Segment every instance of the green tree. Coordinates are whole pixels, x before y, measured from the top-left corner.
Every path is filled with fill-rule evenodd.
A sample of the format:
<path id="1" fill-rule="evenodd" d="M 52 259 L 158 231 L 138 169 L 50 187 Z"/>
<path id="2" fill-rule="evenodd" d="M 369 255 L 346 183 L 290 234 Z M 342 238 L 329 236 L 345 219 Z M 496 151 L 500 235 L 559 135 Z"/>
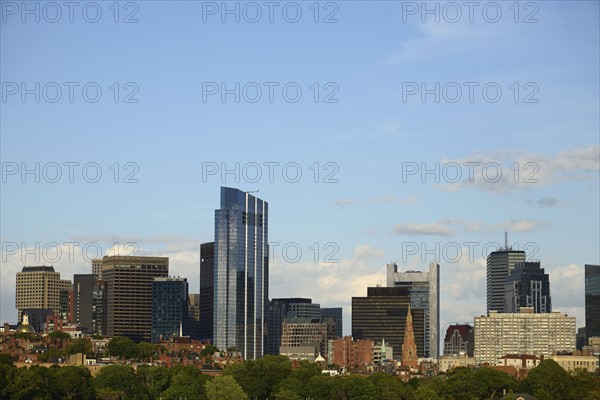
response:
<path id="1" fill-rule="evenodd" d="M 419 386 L 415 392 L 414 400 L 444 400 L 444 398 L 437 393 L 432 387 L 425 385 L 421 386 Z"/>
<path id="2" fill-rule="evenodd" d="M 14 365 L 12 357 L 8 354 L 4 353 L 0 353 L 0 365 L 8 365 L 12 366 Z"/>
<path id="3" fill-rule="evenodd" d="M 74 354 L 80 353 L 88 355 L 92 353 L 92 344 L 90 340 L 81 338 L 82 339 L 76 339 L 71 341 L 67 346 L 65 353 L 69 355 Z"/>
<path id="4" fill-rule="evenodd" d="M 219 349 L 215 346 L 211 344 L 210 344 L 206 346 L 201 350 L 200 355 L 203 357 L 212 357 L 215 353 L 219 351 Z"/>
<path id="5" fill-rule="evenodd" d="M 525 379 L 520 382 L 521 391 L 528 393 L 533 393 L 536 397 L 538 392 L 543 396 L 542 390 L 557 398 L 564 399 L 569 399 L 569 394 L 572 389 L 573 380 L 569 374 L 557 363 L 551 359 L 546 359 L 530 371 Z"/>
<path id="6" fill-rule="evenodd" d="M 95 394 L 91 375 L 88 369 L 80 366 L 64 366 L 59 368 L 51 368 L 50 370 L 48 387 L 50 388 L 53 398 L 57 399 L 84 400 L 95 400 Z"/>
<path id="7" fill-rule="evenodd" d="M 144 397 L 145 389 L 141 382 L 137 378 L 132 367 L 123 365 L 110 365 L 102 368 L 94 380 L 98 395 L 104 398 L 110 398 L 125 399 L 132 399 L 138 397 Z"/>
<path id="8" fill-rule="evenodd" d="M 333 381 L 338 378 L 333 378 L 328 375 L 320 375 L 318 376 L 313 376 L 309 381 L 307 385 L 307 389 L 308 397 L 315 400 L 325 400 L 329 399 L 330 394 L 333 388 Z"/>
<path id="9" fill-rule="evenodd" d="M 356 400 L 371 400 L 376 398 L 376 389 L 374 384 L 367 378 L 357 375 L 349 375 L 351 376 L 338 377 L 333 380 L 331 390 L 331 399 L 336 400 L 345 400 L 349 399 Z"/>
<path id="10" fill-rule="evenodd" d="M 413 389 L 409 386 L 402 383 L 398 377 L 380 372 L 372 375 L 370 379 L 376 387 L 376 398 L 379 400 L 399 400 L 410 399 L 413 394 Z"/>
<path id="11" fill-rule="evenodd" d="M 316 363 L 312 363 L 306 360 L 301 360 L 297 367 L 292 370 L 291 376 L 297 379 L 304 384 L 307 384 L 310 379 L 314 376 L 322 375 L 322 370 L 320 366 Z"/>
<path id="12" fill-rule="evenodd" d="M 306 398 L 298 394 L 293 390 L 289 388 L 282 387 L 276 391 L 274 396 L 275 400 L 303 400 Z"/>
<path id="13" fill-rule="evenodd" d="M 34 368 L 17 368 L 12 377 L 13 378 L 9 386 L 6 391 L 9 399 L 14 400 L 50 400 L 51 398 L 48 388 L 41 374 L 37 373 Z"/>
<path id="14" fill-rule="evenodd" d="M 136 349 L 136 345 L 130 338 L 124 337 L 115 337 L 108 342 L 107 347 L 110 355 L 115 356 L 122 358 L 127 359 L 133 358 L 137 353 Z"/>
<path id="15" fill-rule="evenodd" d="M 207 398 L 210 400 L 247 400 L 248 396 L 232 376 L 225 375 L 216 377 L 212 380 L 206 382 L 205 386 Z"/>
<path id="16" fill-rule="evenodd" d="M 235 364 L 228 366 L 225 370 L 225 374 L 233 376 L 238 383 L 248 395 L 251 399 L 267 399 L 273 394 L 275 389 L 283 379 L 290 375 L 292 370 L 290 360 L 284 356 L 276 356 L 268 355 L 259 359 L 247 361 L 242 364 Z"/>
<path id="17" fill-rule="evenodd" d="M 202 372 L 197 368 L 193 366 L 177 366 L 172 373 L 171 386 L 162 393 L 161 397 L 166 400 L 191 399 L 206 399 L 205 384 L 209 380 L 207 376 L 202 374 Z"/>
<path id="18" fill-rule="evenodd" d="M 133 353 L 129 358 L 135 358 L 141 361 L 148 361 L 156 355 L 158 350 L 156 345 L 154 345 L 149 343 L 141 342 L 136 344 L 134 348 Z"/>
<path id="19" fill-rule="evenodd" d="M 138 379 L 144 386 L 148 395 L 152 399 L 156 399 L 160 398 L 161 393 L 168 389 L 171 384 L 171 381 L 173 370 L 172 368 L 157 367 L 153 367 L 145 365 L 142 365 L 137 367 L 136 375 Z"/>

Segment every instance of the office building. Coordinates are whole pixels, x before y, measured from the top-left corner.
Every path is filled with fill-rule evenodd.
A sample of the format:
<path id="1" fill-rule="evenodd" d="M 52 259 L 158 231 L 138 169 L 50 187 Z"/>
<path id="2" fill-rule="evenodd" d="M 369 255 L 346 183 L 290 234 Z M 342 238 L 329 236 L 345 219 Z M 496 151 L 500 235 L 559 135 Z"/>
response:
<path id="1" fill-rule="evenodd" d="M 18 317 L 20 322 L 23 310 L 32 308 L 41 309 L 51 309 L 57 316 L 60 312 L 61 291 L 70 291 L 72 284 L 70 280 L 64 280 L 60 278 L 60 273 L 55 271 L 53 266 L 24 266 L 21 271 L 16 273 L 16 299 L 15 304 L 18 311 Z"/>
<path id="2" fill-rule="evenodd" d="M 126 336 L 137 342 L 144 341 L 150 341 L 151 337 L 152 307 L 152 284 L 155 277 L 168 277 L 169 263 L 168 257 L 115 256 L 105 256 L 102 260 L 102 276 L 107 288 L 106 317 L 107 323 L 106 334 L 111 337 L 118 336 Z"/>
<path id="3" fill-rule="evenodd" d="M 540 265 L 540 261 L 532 262 L 525 261 L 516 263 L 514 268 L 509 274 L 506 279 L 505 287 L 504 312 L 511 313 L 518 313 L 521 307 L 533 307 L 535 313 L 540 313 L 551 312 L 552 306 L 551 302 L 549 276 Z"/>
<path id="4" fill-rule="evenodd" d="M 201 340 L 200 334 L 201 330 L 200 319 L 200 294 L 196 293 L 190 293 L 188 296 L 188 334 L 192 340 Z M 211 327 L 212 325 L 212 317 L 211 319 Z M 212 309 L 212 303 L 211 306 Z"/>
<path id="5" fill-rule="evenodd" d="M 268 203 L 250 194 L 234 188 L 221 187 L 221 208 L 215 211 L 215 234 L 214 255 L 215 259 L 213 336 L 215 345 L 221 349 L 235 348 L 240 351 L 245 359 L 256 359 L 262 357 L 264 353 L 263 348 L 266 331 L 266 306 L 268 299 Z"/>
<path id="6" fill-rule="evenodd" d="M 534 313 L 533 308 L 521 307 L 520 313 L 502 313 L 492 312 L 486 316 L 475 317 L 474 334 L 474 356 L 477 364 L 487 363 L 494 366 L 501 357 L 510 354 L 543 355 L 547 357 L 556 352 L 571 352 L 575 350 L 576 332 L 575 318 L 556 311 L 549 313 Z"/>
<path id="7" fill-rule="evenodd" d="M 294 317 L 285 319 L 282 326 L 281 348 L 289 349 L 290 347 L 309 346 L 313 345 L 317 348 L 321 355 L 327 355 L 327 348 L 329 340 L 333 340 L 334 330 L 333 321 L 329 318 L 314 318 Z"/>
<path id="8" fill-rule="evenodd" d="M 438 353 L 440 308 L 439 301 L 440 280 L 439 265 L 435 263 L 430 263 L 428 272 L 415 271 L 411 270 L 404 272 L 399 272 L 397 264 L 387 264 L 387 287 L 401 287 L 409 289 L 409 295 L 411 300 L 410 304 L 412 311 L 422 310 L 425 316 L 424 325 L 419 327 L 415 326 L 415 329 L 423 329 L 423 333 L 415 331 L 419 337 L 423 334 L 424 340 L 424 347 L 419 354 L 425 357 L 437 357 Z"/>
<path id="9" fill-rule="evenodd" d="M 290 318 L 298 317 L 305 318 L 321 318 L 321 309 L 319 304 L 313 303 L 289 303 L 288 306 L 287 317 Z"/>
<path id="10" fill-rule="evenodd" d="M 352 336 L 355 340 L 364 339 L 371 339 L 377 341 L 385 340 L 393 349 L 397 349 L 394 356 L 399 359 L 404 339 L 408 309 L 411 304 L 410 289 L 406 287 L 368 287 L 367 292 L 367 297 L 352 297 Z M 418 357 L 423 357 L 425 333 L 424 326 L 424 308 L 412 309 L 413 330 Z"/>
<path id="11" fill-rule="evenodd" d="M 92 309 L 92 333 L 98 335 L 106 336 L 107 320 L 107 289 L 105 281 L 98 280 L 94 284 L 93 288 Z"/>
<path id="12" fill-rule="evenodd" d="M 204 342 L 209 341 L 213 344 L 214 302 L 214 279 L 215 265 L 214 250 L 215 246 L 214 242 L 200 244 L 200 288 L 199 311 L 199 339 Z"/>
<path id="13" fill-rule="evenodd" d="M 151 341 L 156 343 L 162 340 L 167 340 L 173 337 L 188 336 L 188 283 L 186 278 L 164 277 L 155 277 L 152 283 L 152 311 L 151 334 Z"/>
<path id="14" fill-rule="evenodd" d="M 490 313 L 491 311 L 504 312 L 504 303 L 506 279 L 515 267 L 517 263 L 525 261 L 526 255 L 524 251 L 514 250 L 508 246 L 508 240 L 505 235 L 505 247 L 490 253 L 487 257 L 487 313 Z"/>
<path id="15" fill-rule="evenodd" d="M 269 301 L 266 308 L 267 328 L 265 339 L 265 354 L 276 355 L 280 354 L 281 339 L 283 322 L 286 318 L 295 316 L 299 317 L 314 318 L 314 316 L 311 308 L 307 307 L 303 308 L 299 305 L 312 305 L 312 300 L 307 298 L 276 298 Z M 289 312 L 291 307 L 294 309 L 294 316 Z"/>
<path id="16" fill-rule="evenodd" d="M 92 333 L 93 327 L 93 313 L 94 287 L 96 282 L 96 278 L 94 274 L 74 274 L 73 283 L 74 308 L 73 323 L 81 327 L 86 328 L 88 333 Z"/>
<path id="17" fill-rule="evenodd" d="M 455 324 L 449 326 L 446 332 L 444 340 L 444 356 L 463 355 L 467 357 L 473 357 L 474 345 L 474 338 L 473 327 L 468 324 Z"/>
<path id="18" fill-rule="evenodd" d="M 325 318 L 326 317 L 330 318 L 333 320 L 335 327 L 335 335 L 334 333 L 335 338 L 343 338 L 343 315 L 341 306 L 335 308 L 321 308 L 321 317 Z"/>
<path id="19" fill-rule="evenodd" d="M 585 264 L 585 317 L 586 341 L 593 337 L 600 337 L 600 265 Z"/>

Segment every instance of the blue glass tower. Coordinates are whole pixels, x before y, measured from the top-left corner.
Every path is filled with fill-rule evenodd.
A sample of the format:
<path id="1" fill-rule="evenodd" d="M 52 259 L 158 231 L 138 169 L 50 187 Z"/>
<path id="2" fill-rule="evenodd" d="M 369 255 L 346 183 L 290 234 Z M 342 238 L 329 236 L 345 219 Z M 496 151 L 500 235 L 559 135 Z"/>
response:
<path id="1" fill-rule="evenodd" d="M 165 340 L 175 336 L 188 336 L 188 283 L 186 278 L 156 277 L 152 283 L 152 307 L 151 342 L 159 342 L 161 338 Z"/>
<path id="2" fill-rule="evenodd" d="M 263 349 L 265 330 L 265 306 L 268 300 L 268 203 L 250 194 L 234 188 L 221 187 L 221 208 L 215 211 L 214 279 L 214 304 L 213 335 L 215 345 L 220 349 L 234 348 L 242 352 L 245 359 L 255 359 L 263 356 Z"/>

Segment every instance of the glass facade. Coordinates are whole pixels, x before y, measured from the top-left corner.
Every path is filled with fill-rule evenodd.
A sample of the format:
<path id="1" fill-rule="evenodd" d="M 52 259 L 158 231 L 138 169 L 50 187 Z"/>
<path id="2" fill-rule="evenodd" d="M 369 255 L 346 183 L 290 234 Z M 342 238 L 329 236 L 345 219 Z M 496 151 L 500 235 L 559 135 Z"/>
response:
<path id="1" fill-rule="evenodd" d="M 525 252 L 513 250 L 508 246 L 497 251 L 491 252 L 487 258 L 487 312 L 490 313 L 491 311 L 504 312 L 505 283 L 508 276 L 518 262 L 524 262 L 526 258 Z"/>
<path id="2" fill-rule="evenodd" d="M 172 337 L 183 336 L 187 336 L 188 312 L 188 283 L 186 278 L 155 278 L 152 284 L 152 313 L 151 336 L 152 342 L 158 342 L 162 339 L 166 340 Z"/>
<path id="3" fill-rule="evenodd" d="M 586 335 L 586 342 L 591 337 L 600 337 L 600 265 L 595 265 L 585 264 L 585 313 Z"/>
<path id="4" fill-rule="evenodd" d="M 242 352 L 245 359 L 255 359 L 263 356 L 263 347 L 265 330 L 265 306 L 268 300 L 268 203 L 250 194 L 234 188 L 221 187 L 221 208 L 215 211 L 214 286 L 214 314 L 213 333 L 215 345 L 220 349 L 234 348 Z"/>
<path id="5" fill-rule="evenodd" d="M 514 268 L 506 279 L 505 288 L 504 312 L 511 313 L 515 313 L 519 312 L 521 307 L 533 307 L 535 313 L 544 313 L 551 312 L 552 309 L 550 291 L 549 275 L 545 273 L 539 261 L 535 262 L 520 262 L 516 264 Z"/>

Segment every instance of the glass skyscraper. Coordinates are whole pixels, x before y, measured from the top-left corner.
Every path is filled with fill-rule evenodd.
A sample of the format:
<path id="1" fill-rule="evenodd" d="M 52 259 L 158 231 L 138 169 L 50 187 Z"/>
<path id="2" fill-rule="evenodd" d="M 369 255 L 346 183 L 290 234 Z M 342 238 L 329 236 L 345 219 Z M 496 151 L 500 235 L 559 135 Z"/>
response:
<path id="1" fill-rule="evenodd" d="M 187 336 L 188 318 L 188 283 L 186 278 L 157 277 L 152 281 L 152 307 L 151 342 L 159 342 L 161 339 L 166 340 L 172 337 Z"/>
<path id="2" fill-rule="evenodd" d="M 505 247 L 490 253 L 487 258 L 487 311 L 488 315 L 492 310 L 499 312 L 504 312 L 504 306 L 505 288 L 506 280 L 510 273 L 518 262 L 524 262 L 526 259 L 526 254 L 524 251 L 514 250 L 506 243 Z"/>
<path id="3" fill-rule="evenodd" d="M 518 313 L 521 307 L 533 307 L 535 313 L 547 313 L 552 311 L 550 291 L 549 275 L 545 273 L 539 261 L 534 262 L 521 262 L 517 263 L 506 279 L 505 288 L 504 313 Z"/>
<path id="4" fill-rule="evenodd" d="M 600 265 L 595 265 L 585 264 L 585 314 L 586 344 L 590 337 L 596 337 L 600 336 Z"/>
<path id="5" fill-rule="evenodd" d="M 263 347 L 265 330 L 265 306 L 268 300 L 268 203 L 246 192 L 233 188 L 221 187 L 221 208 L 215 211 L 214 280 L 214 343 L 220 349 L 234 348 L 242 352 L 245 359 L 255 359 L 263 356 Z"/>

